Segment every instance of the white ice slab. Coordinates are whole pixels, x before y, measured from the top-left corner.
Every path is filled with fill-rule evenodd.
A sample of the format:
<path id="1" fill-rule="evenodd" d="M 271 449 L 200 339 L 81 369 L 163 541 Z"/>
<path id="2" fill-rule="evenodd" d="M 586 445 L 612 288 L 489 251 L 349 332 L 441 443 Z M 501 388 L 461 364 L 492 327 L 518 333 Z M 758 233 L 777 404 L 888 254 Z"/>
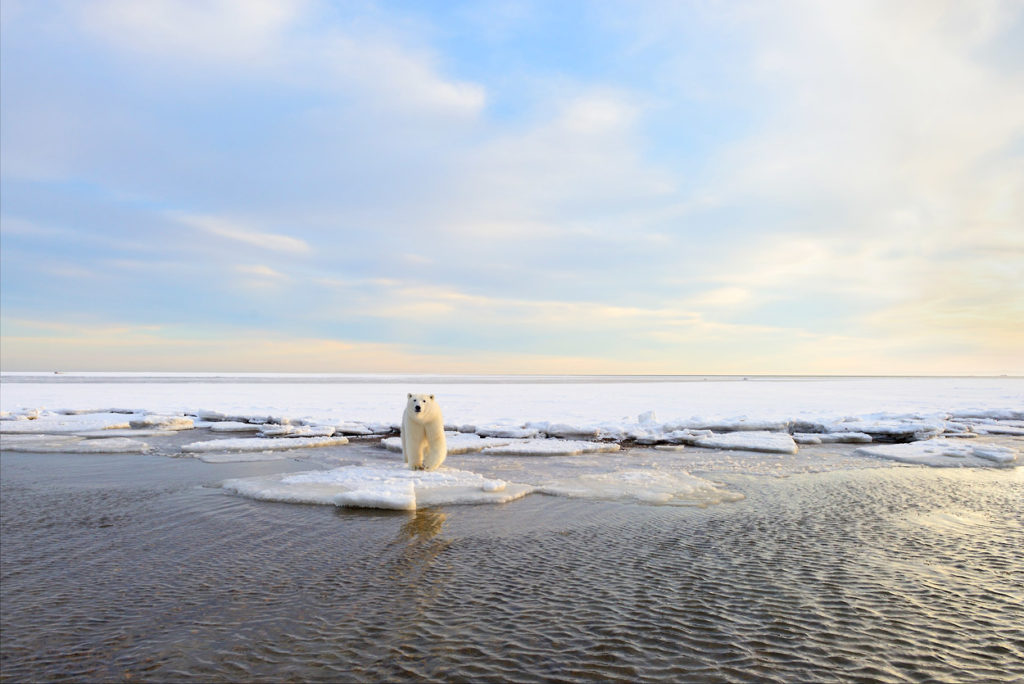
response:
<path id="1" fill-rule="evenodd" d="M 700 438 L 694 442 L 696 446 L 708 448 L 757 451 L 762 452 L 796 454 L 798 448 L 792 437 L 787 433 L 748 431 L 719 434 Z"/>
<path id="2" fill-rule="evenodd" d="M 130 427 L 136 429 L 156 428 L 166 430 L 186 430 L 194 428 L 194 420 L 189 417 L 174 415 L 167 415 L 148 414 L 133 419 L 129 421 Z"/>
<path id="3" fill-rule="evenodd" d="M 1009 447 L 979 444 L 941 438 L 902 444 L 890 444 L 858 448 L 856 454 L 887 459 L 908 463 L 914 463 L 938 467 L 994 467 L 1014 465 L 1020 455 L 1019 450 Z"/>
<path id="4" fill-rule="evenodd" d="M 226 490 L 256 499 L 301 503 L 330 504 L 339 506 L 407 510 L 436 505 L 492 503 L 502 503 L 519 498 L 533 491 L 533 487 L 486 478 L 473 472 L 444 468 L 434 471 L 416 471 L 397 464 L 376 466 L 346 466 L 330 470 L 227 480 L 222 485 Z"/>
<path id="5" fill-rule="evenodd" d="M 254 437 L 252 438 L 232 438 L 194 442 L 181 446 L 182 453 L 207 453 L 236 451 L 237 452 L 255 452 L 343 445 L 348 443 L 348 438 L 342 437 L 274 438 Z"/>
<path id="6" fill-rule="evenodd" d="M 578 498 L 590 498 L 610 500 L 635 501 L 649 504 L 699 506 L 736 501 L 745 498 L 742 494 L 726 490 L 716 483 L 691 475 L 685 471 L 674 471 L 630 469 L 613 472 L 583 475 L 575 478 L 559 480 L 540 486 L 539 491 L 546 494 Z"/>
<path id="7" fill-rule="evenodd" d="M 486 447 L 480 452 L 486 455 L 556 456 L 570 456 L 591 453 L 614 452 L 620 450 L 620 446 L 613 442 L 596 442 L 576 440 L 550 439 L 527 439 L 523 440 L 511 440 L 506 444 Z"/>
<path id="8" fill-rule="evenodd" d="M 62 453 L 83 454 L 146 453 L 151 447 L 143 441 L 121 437 L 87 439 L 82 437 L 62 435 L 32 434 L 11 434 L 0 437 L 0 450 L 36 453 Z"/>
<path id="9" fill-rule="evenodd" d="M 518 426 L 500 425 L 497 424 L 493 425 L 486 425 L 477 427 L 476 434 L 482 437 L 513 438 L 535 438 L 540 435 L 540 431 L 534 428 L 530 428 L 522 426 Z"/>
<path id="10" fill-rule="evenodd" d="M 67 415 L 48 413 L 44 413 L 34 420 L 13 420 L 0 422 L 0 433 L 45 434 L 70 433 L 107 429 L 126 429 L 130 427 L 129 422 L 135 416 L 119 413 L 102 412 L 85 414 Z"/>

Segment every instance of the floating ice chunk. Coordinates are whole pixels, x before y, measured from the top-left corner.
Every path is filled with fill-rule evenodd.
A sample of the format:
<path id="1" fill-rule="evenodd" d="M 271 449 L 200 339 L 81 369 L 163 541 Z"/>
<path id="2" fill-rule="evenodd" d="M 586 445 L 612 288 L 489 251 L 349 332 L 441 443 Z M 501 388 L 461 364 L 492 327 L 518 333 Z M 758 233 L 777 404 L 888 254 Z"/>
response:
<path id="1" fill-rule="evenodd" d="M 0 449 L 19 452 L 42 453 L 100 454 L 109 453 L 147 453 L 151 447 L 144 442 L 122 437 L 88 439 L 82 437 L 62 435 L 28 434 L 19 435 L 11 434 L 0 437 Z"/>
<path id="2" fill-rule="evenodd" d="M 181 451 L 185 453 L 207 453 L 237 451 L 251 452 L 283 450 L 341 445 L 348 444 L 348 439 L 344 437 L 321 437 L 277 438 L 253 437 L 251 438 L 234 438 L 202 441 L 190 443 L 182 446 Z"/>
<path id="3" fill-rule="evenodd" d="M 147 414 L 143 416 L 129 420 L 129 427 L 136 429 L 156 428 L 166 430 L 185 430 L 194 428 L 194 419 L 183 416 L 167 415 Z"/>
<path id="4" fill-rule="evenodd" d="M 209 429 L 214 432 L 257 432 L 261 429 L 260 425 L 237 421 L 225 421 L 219 422 L 215 422 L 210 425 Z"/>
<path id="5" fill-rule="evenodd" d="M 72 433 L 95 430 L 110 429 L 129 429 L 129 419 L 128 415 L 117 413 L 105 412 L 75 415 L 42 414 L 37 418 L 29 420 L 0 421 L 0 433 L 32 433 L 41 434 Z"/>
<path id="6" fill-rule="evenodd" d="M 489 425 L 477 427 L 476 434 L 482 437 L 513 438 L 535 438 L 540 435 L 540 431 L 536 429 L 519 426 Z"/>
<path id="7" fill-rule="evenodd" d="M 872 442 L 872 437 L 866 433 L 852 432 L 842 432 L 838 433 L 793 433 L 792 436 L 794 441 L 798 444 L 818 444 L 841 443 L 868 443 Z"/>
<path id="8" fill-rule="evenodd" d="M 637 422 L 642 425 L 653 425 L 657 423 L 656 414 L 655 410 L 651 410 L 640 414 L 637 418 Z"/>
<path id="9" fill-rule="evenodd" d="M 742 450 L 793 454 L 797 453 L 798 448 L 792 437 L 787 433 L 752 431 L 750 432 L 734 432 L 722 434 L 715 434 L 709 437 L 698 438 L 695 442 L 695 446 L 710 448 Z"/>
<path id="10" fill-rule="evenodd" d="M 257 426 L 259 430 L 264 436 L 271 437 L 285 436 L 290 437 L 329 437 L 335 434 L 335 428 L 332 426 L 309 426 L 281 425 L 267 424 L 265 425 Z"/>
<path id="11" fill-rule="evenodd" d="M 691 475 L 685 471 L 640 470 L 636 469 L 594 474 L 587 474 L 574 478 L 555 481 L 541 486 L 538 491 L 546 494 L 578 498 L 589 498 L 632 501 L 654 504 L 700 506 L 742 500 L 744 495 L 723 489 L 716 483 Z"/>
<path id="12" fill-rule="evenodd" d="M 533 487 L 488 479 L 476 473 L 445 468 L 434 471 L 416 471 L 397 464 L 381 466 L 346 466 L 330 470 L 227 480 L 222 485 L 226 490 L 257 499 L 303 503 L 332 504 L 340 506 L 410 510 L 425 506 L 450 504 L 501 503 L 519 498 L 533 491 Z"/>
<path id="13" fill-rule="evenodd" d="M 992 445 L 977 445 L 956 440 L 938 439 L 901 444 L 890 444 L 858 448 L 855 453 L 862 455 L 889 459 L 907 463 L 914 463 L 938 467 L 954 467 L 963 466 L 978 467 L 1011 466 L 1017 460 L 1019 453 L 1015 448 Z"/>
<path id="14" fill-rule="evenodd" d="M 529 439 L 525 440 L 512 440 L 505 444 L 483 448 L 482 453 L 486 455 L 514 455 L 537 456 L 566 456 L 579 455 L 585 453 L 594 453 L 619 451 L 620 447 L 617 443 L 553 439 Z"/>

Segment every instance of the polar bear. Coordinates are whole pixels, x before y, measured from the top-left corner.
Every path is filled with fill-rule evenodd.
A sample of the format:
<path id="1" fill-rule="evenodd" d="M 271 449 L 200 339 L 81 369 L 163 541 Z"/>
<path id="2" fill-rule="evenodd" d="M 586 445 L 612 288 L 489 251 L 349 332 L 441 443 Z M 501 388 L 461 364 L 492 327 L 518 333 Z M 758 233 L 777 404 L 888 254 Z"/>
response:
<path id="1" fill-rule="evenodd" d="M 433 470 L 439 467 L 447 456 L 447 448 L 442 414 L 434 394 L 415 394 L 409 393 L 403 417 L 401 431 L 402 450 L 406 462 L 411 469 L 420 469 Z"/>

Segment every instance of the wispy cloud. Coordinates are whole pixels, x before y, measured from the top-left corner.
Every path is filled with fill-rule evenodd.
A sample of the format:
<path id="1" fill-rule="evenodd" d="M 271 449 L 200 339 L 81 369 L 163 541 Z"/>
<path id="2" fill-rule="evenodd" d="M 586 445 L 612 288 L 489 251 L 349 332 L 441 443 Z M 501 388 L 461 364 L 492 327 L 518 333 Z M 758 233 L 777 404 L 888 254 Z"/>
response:
<path id="1" fill-rule="evenodd" d="M 311 246 L 303 240 L 286 235 L 258 231 L 238 223 L 217 217 L 205 215 L 195 215 L 178 213 L 172 216 L 182 224 L 203 231 L 207 233 L 245 244 L 269 250 L 301 254 L 309 251 Z"/>

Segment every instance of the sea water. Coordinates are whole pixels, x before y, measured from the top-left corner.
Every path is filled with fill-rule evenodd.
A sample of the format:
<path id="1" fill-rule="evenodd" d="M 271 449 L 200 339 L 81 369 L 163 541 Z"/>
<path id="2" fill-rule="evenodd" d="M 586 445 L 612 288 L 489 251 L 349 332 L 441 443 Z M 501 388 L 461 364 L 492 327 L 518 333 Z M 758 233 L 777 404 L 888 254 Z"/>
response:
<path id="1" fill-rule="evenodd" d="M 902 466 L 792 473 L 782 477 L 736 471 L 717 474 L 720 483 L 745 498 L 700 509 L 536 495 L 503 505 L 433 507 L 407 513 L 263 502 L 227 494 L 218 486 L 224 479 L 310 469 L 304 461 L 206 463 L 151 454 L 1 454 L 0 461 L 2 544 L 2 679 L 144 680 L 379 681 L 389 680 L 590 681 L 597 679 L 684 681 L 1019 681 L 1024 675 L 1024 516 L 1024 479 L 1016 469 L 941 469 Z M 348 447 L 377 459 L 381 449 L 358 445 Z"/>

